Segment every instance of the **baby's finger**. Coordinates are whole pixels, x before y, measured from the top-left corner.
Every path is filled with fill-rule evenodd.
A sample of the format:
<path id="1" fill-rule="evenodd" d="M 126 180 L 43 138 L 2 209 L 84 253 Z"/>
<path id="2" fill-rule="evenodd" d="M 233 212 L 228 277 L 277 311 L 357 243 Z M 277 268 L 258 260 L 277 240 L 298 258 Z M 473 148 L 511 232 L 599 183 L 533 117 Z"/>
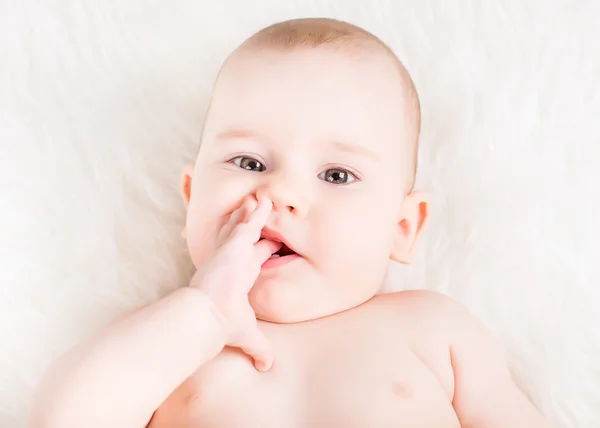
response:
<path id="1" fill-rule="evenodd" d="M 234 227 L 240 223 L 245 220 L 249 213 L 255 209 L 256 203 L 253 198 L 246 196 L 242 203 L 230 216 L 229 220 L 222 229 L 219 235 L 220 239 L 226 239 L 229 235 Z"/>
<path id="2" fill-rule="evenodd" d="M 267 199 L 266 199 L 258 203 L 258 205 L 254 211 L 250 212 L 246 218 L 246 221 L 239 224 L 231 231 L 232 239 L 240 240 L 246 242 L 256 243 L 260 238 L 260 234 L 264 226 L 271 211 L 272 203 Z"/>
<path id="3" fill-rule="evenodd" d="M 274 358 L 272 348 L 269 342 L 262 332 L 258 328 L 254 328 L 248 334 L 246 343 L 240 347 L 243 351 L 254 359 L 254 364 L 256 369 L 261 372 L 266 372 L 271 368 Z"/>
<path id="4" fill-rule="evenodd" d="M 241 221 L 243 222 L 247 222 L 249 218 L 250 215 L 257 209 L 259 204 L 255 196 L 254 195 L 250 195 L 246 197 L 246 207 L 247 209 L 244 216 Z"/>
<path id="5" fill-rule="evenodd" d="M 261 266 L 270 256 L 276 252 L 282 247 L 283 243 L 264 239 L 262 239 L 254 245 L 255 249 L 255 261 Z"/>
<path id="6" fill-rule="evenodd" d="M 247 224 L 249 225 L 249 229 L 254 236 L 252 237 L 255 243 L 260 237 L 260 233 L 265 225 L 270 214 L 272 209 L 272 203 L 269 199 L 265 198 L 261 198 L 258 202 L 258 207 L 254 211 L 250 213 L 247 219 Z"/>

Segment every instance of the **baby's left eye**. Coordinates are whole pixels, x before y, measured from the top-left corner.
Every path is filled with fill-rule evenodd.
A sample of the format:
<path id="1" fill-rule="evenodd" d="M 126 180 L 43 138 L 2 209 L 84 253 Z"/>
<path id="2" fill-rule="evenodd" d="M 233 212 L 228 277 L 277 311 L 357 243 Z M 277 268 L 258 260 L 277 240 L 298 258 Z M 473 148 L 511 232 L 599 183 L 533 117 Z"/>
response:
<path id="1" fill-rule="evenodd" d="M 351 172 L 341 168 L 331 168 L 319 174 L 318 178 L 327 182 L 334 184 L 348 184 L 356 180 L 356 176 Z"/>

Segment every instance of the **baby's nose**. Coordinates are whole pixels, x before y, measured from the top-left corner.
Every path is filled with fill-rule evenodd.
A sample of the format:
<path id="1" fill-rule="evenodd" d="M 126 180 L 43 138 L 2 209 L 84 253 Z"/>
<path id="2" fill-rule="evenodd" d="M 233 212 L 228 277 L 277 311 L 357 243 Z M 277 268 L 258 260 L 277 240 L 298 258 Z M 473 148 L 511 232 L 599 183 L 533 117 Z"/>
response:
<path id="1" fill-rule="evenodd" d="M 283 181 L 273 180 L 260 187 L 257 191 L 257 198 L 263 196 L 269 198 L 273 203 L 273 210 L 280 213 L 285 212 L 301 217 L 305 216 L 308 208 L 306 198 L 302 195 L 302 191 L 296 185 L 287 184 Z"/>

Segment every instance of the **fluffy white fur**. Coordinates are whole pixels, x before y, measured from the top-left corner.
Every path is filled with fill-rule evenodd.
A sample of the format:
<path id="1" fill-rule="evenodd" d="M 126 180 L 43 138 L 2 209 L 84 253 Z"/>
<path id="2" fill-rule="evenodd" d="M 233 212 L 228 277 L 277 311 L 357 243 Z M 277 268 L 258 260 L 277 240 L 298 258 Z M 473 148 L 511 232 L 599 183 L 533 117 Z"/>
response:
<path id="1" fill-rule="evenodd" d="M 0 3 L 0 400 L 0 427 L 25 427 L 32 392 L 41 372 L 56 355 L 89 335 L 122 310 L 159 297 L 185 283 L 191 271 L 180 232 L 184 213 L 179 197 L 179 168 L 194 157 L 212 81 L 223 57 L 253 31 L 275 21 L 302 16 L 329 16 L 350 20 L 374 32 L 391 45 L 411 71 L 421 96 L 424 118 L 418 186 L 432 192 L 431 220 L 413 266 L 393 266 L 387 289 L 424 288 L 438 290 L 463 302 L 500 337 L 518 382 L 557 427 L 594 428 L 600 425 L 599 243 L 600 73 L 598 2 L 516 1 L 497 2 L 428 0 L 384 1 L 169 1 L 4 1 Z"/>

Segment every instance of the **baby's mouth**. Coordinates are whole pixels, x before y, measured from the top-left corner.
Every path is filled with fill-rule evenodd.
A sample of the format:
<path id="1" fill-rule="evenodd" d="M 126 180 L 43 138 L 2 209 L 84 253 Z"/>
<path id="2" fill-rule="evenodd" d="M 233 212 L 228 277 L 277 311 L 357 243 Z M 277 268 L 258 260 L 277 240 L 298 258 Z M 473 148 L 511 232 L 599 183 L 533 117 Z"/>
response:
<path id="1" fill-rule="evenodd" d="M 281 247 L 276 252 L 272 254 L 270 258 L 280 258 L 288 256 L 300 255 L 285 242 L 285 238 L 279 233 L 275 231 L 271 230 L 267 228 L 263 228 L 261 232 L 261 239 L 267 239 L 274 242 L 281 243 Z"/>
<path id="2" fill-rule="evenodd" d="M 271 258 L 283 257 L 296 254 L 298 254 L 290 248 L 284 243 L 282 243 L 282 247 L 276 252 L 269 257 Z"/>

